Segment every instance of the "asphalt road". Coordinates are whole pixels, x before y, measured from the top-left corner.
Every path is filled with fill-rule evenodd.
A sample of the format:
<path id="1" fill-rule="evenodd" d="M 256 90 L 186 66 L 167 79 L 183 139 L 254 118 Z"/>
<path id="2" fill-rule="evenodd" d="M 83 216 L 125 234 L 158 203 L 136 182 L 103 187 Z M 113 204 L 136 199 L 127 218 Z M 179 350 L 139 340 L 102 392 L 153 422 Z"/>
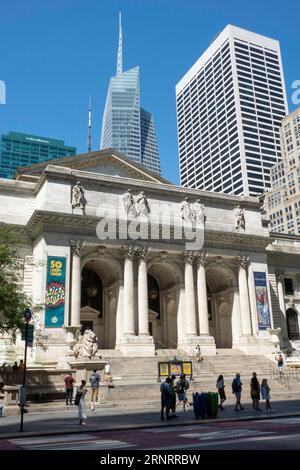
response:
<path id="1" fill-rule="evenodd" d="M 5 449 L 9 450 L 96 450 L 100 451 L 115 450 L 150 450 L 154 451 L 167 450 L 173 451 L 178 450 L 300 450 L 300 417 L 276 418 L 265 420 L 257 420 L 207 423 L 201 422 L 190 425 L 175 425 L 171 427 L 157 427 L 145 429 L 131 429 L 116 431 L 88 431 L 83 433 L 33 437 L 24 437 L 0 440 L 0 451 Z"/>

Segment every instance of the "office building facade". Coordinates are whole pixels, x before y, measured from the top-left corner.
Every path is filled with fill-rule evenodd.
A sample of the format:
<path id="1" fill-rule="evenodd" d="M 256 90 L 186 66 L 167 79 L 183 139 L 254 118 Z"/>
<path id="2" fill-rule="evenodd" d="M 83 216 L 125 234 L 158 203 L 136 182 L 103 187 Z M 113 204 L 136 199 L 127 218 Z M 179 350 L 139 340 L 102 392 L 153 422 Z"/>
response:
<path id="1" fill-rule="evenodd" d="M 264 206 L 270 220 L 270 229 L 272 232 L 285 233 L 292 235 L 300 235 L 300 107 L 284 119 L 282 123 L 281 135 L 282 161 L 276 165 L 271 170 L 271 183 L 272 187 L 271 191 L 265 193 Z"/>
<path id="2" fill-rule="evenodd" d="M 140 79 L 139 66 L 135 67 L 123 72 L 122 63 L 122 29 L 120 20 L 119 33 L 119 41 L 117 71 L 115 76 L 111 78 L 110 82 L 103 115 L 100 148 L 105 149 L 112 148 L 120 152 L 126 156 L 143 165 L 156 173 L 160 174 L 160 163 L 154 122 L 152 114 L 141 108 L 140 99 Z"/>
<path id="3" fill-rule="evenodd" d="M 229 25 L 216 38 L 209 47 L 176 86 L 177 119 L 181 185 L 188 187 L 238 195 L 254 196 L 271 187 L 270 180 L 270 168 L 281 160 L 280 137 L 279 133 L 282 119 L 288 111 L 280 49 L 278 41 Z"/>
<path id="4" fill-rule="evenodd" d="M 66 146 L 63 140 L 56 139 L 15 132 L 10 132 L 0 137 L 0 177 L 11 179 L 14 177 L 17 167 L 26 166 L 50 160 L 76 155 L 76 147 Z"/>

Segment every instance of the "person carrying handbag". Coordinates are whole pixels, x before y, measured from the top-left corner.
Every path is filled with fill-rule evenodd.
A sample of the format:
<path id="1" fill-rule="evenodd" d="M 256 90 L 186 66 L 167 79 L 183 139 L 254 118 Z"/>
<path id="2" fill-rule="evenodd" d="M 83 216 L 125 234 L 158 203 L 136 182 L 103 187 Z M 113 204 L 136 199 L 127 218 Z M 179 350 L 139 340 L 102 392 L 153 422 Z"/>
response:
<path id="1" fill-rule="evenodd" d="M 85 388 L 86 384 L 86 380 L 81 380 L 81 385 L 77 391 L 76 394 L 75 399 L 75 403 L 78 407 L 79 426 L 80 425 L 86 425 L 85 421 L 87 418 L 86 411 L 86 407 L 85 396 L 87 392 L 87 389 Z"/>

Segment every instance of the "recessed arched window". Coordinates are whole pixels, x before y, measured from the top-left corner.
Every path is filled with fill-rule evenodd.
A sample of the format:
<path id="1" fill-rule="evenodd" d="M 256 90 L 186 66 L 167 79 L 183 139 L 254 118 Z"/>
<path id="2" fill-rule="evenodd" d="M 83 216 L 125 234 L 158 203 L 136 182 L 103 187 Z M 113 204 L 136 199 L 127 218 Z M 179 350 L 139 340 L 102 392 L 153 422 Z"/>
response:
<path id="1" fill-rule="evenodd" d="M 150 310 L 152 310 L 158 314 L 158 318 L 160 318 L 160 295 L 159 286 L 157 282 L 154 277 L 149 274 L 148 275 L 148 305 Z"/>
<path id="2" fill-rule="evenodd" d="M 96 272 L 91 270 L 85 267 L 82 271 L 81 294 L 81 307 L 88 306 L 99 311 L 102 317 L 103 303 L 103 289 L 102 282 L 100 278 Z"/>
<path id="3" fill-rule="evenodd" d="M 288 334 L 289 339 L 293 341 L 298 340 L 300 339 L 299 329 L 298 316 L 296 311 L 291 308 L 289 308 L 286 313 L 286 317 Z"/>

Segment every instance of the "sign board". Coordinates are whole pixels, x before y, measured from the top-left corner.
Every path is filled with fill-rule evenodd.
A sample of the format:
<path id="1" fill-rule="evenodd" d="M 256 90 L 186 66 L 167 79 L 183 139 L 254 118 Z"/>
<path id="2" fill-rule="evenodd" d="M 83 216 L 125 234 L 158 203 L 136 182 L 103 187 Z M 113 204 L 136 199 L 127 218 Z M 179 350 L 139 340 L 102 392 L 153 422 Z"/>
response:
<path id="1" fill-rule="evenodd" d="M 162 378 L 166 378 L 169 376 L 174 375 L 178 377 L 182 374 L 184 374 L 190 378 L 191 376 L 192 378 L 192 362 L 190 361 L 183 361 L 174 359 L 173 361 L 169 361 L 161 362 L 158 363 L 158 376 Z"/>
<path id="2" fill-rule="evenodd" d="M 66 264 L 66 257 L 58 257 L 48 256 L 47 267 L 47 279 L 46 294 L 45 325 L 46 328 L 60 328 L 64 326 L 65 303 L 65 286 Z"/>
<path id="3" fill-rule="evenodd" d="M 29 324 L 28 327 L 27 338 L 28 346 L 32 346 L 33 345 L 34 331 L 34 325 Z M 26 340 L 25 335 L 26 329 L 26 325 L 23 325 L 21 329 L 21 340 L 24 341 Z"/>
<path id="4" fill-rule="evenodd" d="M 21 405 L 26 405 L 26 395 L 27 393 L 26 386 L 20 385 L 19 388 L 19 397 L 18 404 Z"/>

